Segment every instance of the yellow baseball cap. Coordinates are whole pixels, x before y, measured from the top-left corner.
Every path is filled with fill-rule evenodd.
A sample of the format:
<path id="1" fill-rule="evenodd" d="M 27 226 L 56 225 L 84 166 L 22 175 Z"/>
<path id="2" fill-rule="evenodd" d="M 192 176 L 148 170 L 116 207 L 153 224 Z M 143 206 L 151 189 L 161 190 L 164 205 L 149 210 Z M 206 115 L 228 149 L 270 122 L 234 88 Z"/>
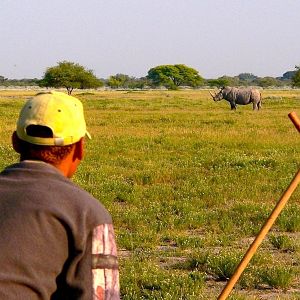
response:
<path id="1" fill-rule="evenodd" d="M 39 145 L 60 146 L 69 145 L 77 142 L 86 135 L 91 138 L 90 134 L 87 132 L 82 103 L 76 98 L 61 92 L 52 91 L 37 94 L 36 96 L 27 101 L 21 110 L 17 124 L 17 134 L 20 139 L 33 144 Z M 30 130 L 27 129 L 33 126 L 37 125 L 51 131 L 52 132 L 51 137 L 43 137 L 32 135 Z"/>

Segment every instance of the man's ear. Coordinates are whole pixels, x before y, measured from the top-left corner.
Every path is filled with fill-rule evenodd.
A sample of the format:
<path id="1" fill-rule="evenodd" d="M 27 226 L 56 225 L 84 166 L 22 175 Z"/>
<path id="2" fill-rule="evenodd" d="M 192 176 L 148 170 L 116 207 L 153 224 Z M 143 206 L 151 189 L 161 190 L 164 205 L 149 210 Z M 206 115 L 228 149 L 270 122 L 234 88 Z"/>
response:
<path id="1" fill-rule="evenodd" d="M 12 144 L 13 148 L 16 152 L 20 154 L 21 153 L 20 148 L 20 144 L 19 139 L 15 130 L 12 135 Z"/>
<path id="2" fill-rule="evenodd" d="M 74 157 L 76 160 L 76 158 L 81 161 L 83 159 L 84 153 L 84 138 L 81 138 L 75 145 Z"/>

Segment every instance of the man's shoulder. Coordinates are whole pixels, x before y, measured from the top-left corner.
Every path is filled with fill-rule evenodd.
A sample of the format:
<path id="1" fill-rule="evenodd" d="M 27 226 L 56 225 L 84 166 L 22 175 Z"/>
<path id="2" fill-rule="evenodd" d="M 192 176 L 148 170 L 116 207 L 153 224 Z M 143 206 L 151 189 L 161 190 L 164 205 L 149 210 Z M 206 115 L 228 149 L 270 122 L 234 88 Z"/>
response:
<path id="1" fill-rule="evenodd" d="M 97 223 L 110 223 L 112 222 L 110 214 L 100 201 L 78 185 L 62 174 L 61 172 L 51 165 L 41 162 L 23 161 L 23 162 L 12 165 L 7 168 L 0 174 L 7 178 L 2 178 L 3 184 L 8 185 L 4 182 L 11 182 L 9 185 L 13 183 L 17 185 L 13 192 L 10 188 L 12 194 L 13 193 L 26 194 L 27 201 L 33 204 L 37 203 L 47 209 L 51 209 L 60 211 L 64 214 L 71 215 L 75 215 L 78 217 L 85 216 Z M 1 184 L 1 176 L 0 178 L 0 186 Z"/>
<path id="2" fill-rule="evenodd" d="M 72 203 L 78 206 L 79 207 L 81 207 L 82 211 L 88 211 L 90 214 L 95 215 L 101 215 L 106 218 L 106 223 L 110 223 L 111 221 L 111 217 L 109 213 L 102 203 L 91 194 L 82 188 L 80 186 L 69 180 L 68 179 L 65 183 Z"/>

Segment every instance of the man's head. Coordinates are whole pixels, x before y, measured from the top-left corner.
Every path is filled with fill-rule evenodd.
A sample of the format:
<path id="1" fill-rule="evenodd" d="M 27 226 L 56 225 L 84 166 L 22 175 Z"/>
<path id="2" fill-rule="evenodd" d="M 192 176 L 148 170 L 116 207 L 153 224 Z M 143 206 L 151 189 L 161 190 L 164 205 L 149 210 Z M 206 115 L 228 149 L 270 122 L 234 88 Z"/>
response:
<path id="1" fill-rule="evenodd" d="M 17 124 L 17 129 L 13 136 L 13 142 L 14 148 L 21 156 L 21 160 L 30 159 L 41 160 L 56 166 L 60 165 L 70 153 L 77 153 L 78 147 L 83 151 L 83 137 L 86 135 L 90 136 L 86 129 L 82 103 L 77 98 L 58 92 L 39 93 L 31 99 L 27 101 L 21 110 Z M 75 158 L 81 160 L 82 153 Z"/>
<path id="2" fill-rule="evenodd" d="M 76 98 L 60 92 L 53 92 L 40 93 L 26 102 L 21 111 L 19 117 L 17 124 L 17 134 L 20 139 L 29 143 L 37 145 L 54 146 L 63 146 L 73 144 L 77 142 L 87 134 L 82 103 Z M 42 136 L 38 136 L 37 131 L 40 135 L 43 132 Z"/>

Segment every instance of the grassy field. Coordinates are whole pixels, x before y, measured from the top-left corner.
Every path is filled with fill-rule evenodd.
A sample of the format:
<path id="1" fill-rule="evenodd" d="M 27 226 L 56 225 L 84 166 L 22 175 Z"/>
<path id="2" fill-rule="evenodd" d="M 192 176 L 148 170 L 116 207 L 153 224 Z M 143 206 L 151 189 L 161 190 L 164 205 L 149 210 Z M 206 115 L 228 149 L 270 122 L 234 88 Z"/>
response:
<path id="1" fill-rule="evenodd" d="M 299 168 L 300 136 L 287 116 L 290 111 L 296 111 L 300 117 L 300 90 L 262 90 L 263 104 L 261 112 L 252 112 L 252 106 L 239 106 L 234 113 L 225 100 L 215 104 L 206 90 L 185 91 L 94 91 L 73 93 L 84 103 L 88 128 L 94 139 L 87 142 L 86 157 L 73 180 L 101 201 L 113 215 L 119 251 L 122 299 L 216 299 L 222 289 L 275 205 Z M 290 200 L 235 287 L 229 299 L 300 299 L 300 191 L 296 190 Z M 36 91 L 0 91 L 0 168 L 19 159 L 10 146 L 10 139 L 20 107 L 29 96 L 34 95 Z"/>

